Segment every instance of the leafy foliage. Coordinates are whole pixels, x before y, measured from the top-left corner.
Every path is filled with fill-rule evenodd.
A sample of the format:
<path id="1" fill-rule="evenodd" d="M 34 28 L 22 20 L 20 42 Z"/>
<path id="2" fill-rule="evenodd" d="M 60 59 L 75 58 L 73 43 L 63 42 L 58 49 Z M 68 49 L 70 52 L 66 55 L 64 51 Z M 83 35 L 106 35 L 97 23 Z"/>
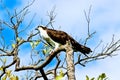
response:
<path id="1" fill-rule="evenodd" d="M 34 41 L 30 42 L 30 44 L 33 50 L 40 42 L 40 40 L 36 40 L 38 41 Z"/>
<path id="2" fill-rule="evenodd" d="M 15 48 L 17 46 L 14 44 L 12 44 L 12 48 Z"/>
<path id="3" fill-rule="evenodd" d="M 62 80 L 64 76 L 64 74 L 62 70 L 60 70 L 59 75 L 56 76 L 55 80 Z"/>
<path id="4" fill-rule="evenodd" d="M 86 80 L 107 80 L 108 79 L 105 73 L 103 73 L 99 75 L 98 78 L 94 79 L 96 78 L 94 77 L 90 79 L 86 74 Z"/>
<path id="5" fill-rule="evenodd" d="M 49 54 L 52 50 L 52 49 L 48 44 L 44 44 L 44 49 L 42 51 L 44 55 Z"/>
<path id="6" fill-rule="evenodd" d="M 2 80 L 8 80 L 6 79 L 13 80 L 19 80 L 18 76 L 17 76 L 13 74 L 12 75 L 12 70 L 6 70 L 5 74 L 2 78 Z"/>

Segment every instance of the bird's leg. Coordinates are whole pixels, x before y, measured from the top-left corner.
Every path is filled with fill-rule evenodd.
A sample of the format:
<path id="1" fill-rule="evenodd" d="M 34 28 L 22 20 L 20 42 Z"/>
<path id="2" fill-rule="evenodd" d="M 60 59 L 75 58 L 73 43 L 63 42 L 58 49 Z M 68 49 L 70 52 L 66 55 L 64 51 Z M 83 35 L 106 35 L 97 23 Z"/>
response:
<path id="1" fill-rule="evenodd" d="M 53 51 L 55 51 L 60 45 L 57 43 L 55 43 L 55 47 Z"/>
<path id="2" fill-rule="evenodd" d="M 50 54 L 56 50 L 60 45 L 61 44 L 55 43 L 55 47 L 52 51 L 51 50 L 49 54 Z"/>

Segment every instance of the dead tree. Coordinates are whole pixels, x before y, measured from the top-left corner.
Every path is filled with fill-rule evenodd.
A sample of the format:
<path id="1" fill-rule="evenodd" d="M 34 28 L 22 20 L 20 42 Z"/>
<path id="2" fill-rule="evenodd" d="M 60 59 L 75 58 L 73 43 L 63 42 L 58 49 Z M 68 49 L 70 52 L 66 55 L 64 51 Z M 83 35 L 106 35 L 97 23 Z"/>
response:
<path id="1" fill-rule="evenodd" d="M 6 21 L 0 18 L 0 60 L 2 64 L 0 64 L 0 68 L 2 71 L 2 73 L 0 75 L 1 79 L 6 74 L 7 70 L 10 67 L 15 65 L 15 71 L 19 72 L 20 71 L 34 71 L 26 73 L 28 74 L 30 73 L 29 77 L 27 74 L 26 79 L 29 80 L 36 80 L 39 78 L 43 78 L 44 80 L 48 80 L 48 76 L 51 75 L 55 76 L 50 79 L 54 79 L 59 76 L 60 78 L 62 75 L 62 78 L 67 75 L 68 79 L 71 80 L 75 80 L 75 67 L 76 65 L 80 65 L 85 67 L 85 64 L 92 61 L 97 60 L 103 59 L 110 56 L 114 56 L 115 54 L 113 53 L 119 50 L 120 50 L 120 39 L 116 41 L 114 39 L 114 35 L 112 38 L 111 42 L 102 48 L 101 52 L 96 51 L 102 44 L 102 42 L 98 43 L 95 48 L 94 48 L 92 53 L 88 55 L 88 57 L 85 56 L 80 53 L 78 53 L 77 61 L 75 63 L 74 60 L 74 55 L 72 55 L 77 53 L 73 53 L 73 51 L 69 42 L 64 46 L 62 46 L 57 49 L 48 56 L 46 56 L 46 53 L 49 53 L 51 48 L 49 45 L 40 38 L 41 39 L 35 39 L 34 37 L 38 35 L 38 33 L 33 33 L 31 30 L 29 34 L 26 38 L 23 38 L 23 37 L 19 35 L 24 32 L 29 28 L 32 21 L 35 16 L 33 16 L 33 17 L 28 25 L 22 29 L 19 28 L 22 26 L 20 26 L 24 20 L 26 15 L 29 13 L 29 9 L 28 8 L 33 4 L 34 0 L 30 3 L 21 10 L 19 12 L 16 10 L 15 9 L 14 14 L 11 15 L 10 11 L 4 6 L 3 7 L 6 11 L 9 17 L 9 22 Z M 28 43 L 30 43 L 32 50 L 30 57 L 31 57 L 31 63 L 27 66 L 20 66 L 21 60 L 21 58 L 17 55 L 22 53 L 18 52 L 21 50 L 21 46 Z M 14 32 L 14 39 L 12 40 L 15 42 L 10 45 L 6 45 L 5 38 L 4 34 L 1 33 L 3 31 L 7 29 L 5 28 L 9 28 L 10 30 Z M 86 10 L 85 13 L 86 20 L 88 24 L 88 35 L 85 40 L 84 45 L 87 45 L 87 42 L 92 38 L 95 33 L 95 32 L 90 33 L 90 16 L 91 6 L 87 15 Z M 52 26 L 52 28 L 54 28 L 53 23 L 56 16 L 56 14 L 54 14 L 54 9 L 48 13 L 49 19 L 50 20 L 47 25 L 48 26 Z M 56 66 L 49 70 L 44 70 L 44 69 L 53 59 L 54 58 L 56 59 L 57 63 L 53 64 Z M 44 48 L 41 50 L 35 50 L 35 47 L 40 43 L 42 44 Z M 37 56 L 41 55 L 45 57 L 43 58 L 38 58 L 35 62 L 34 58 L 35 60 L 33 53 L 37 54 L 35 55 Z M 66 52 L 64 59 L 61 60 L 60 58 L 62 50 Z M 12 57 L 12 60 L 10 60 L 10 63 L 6 63 L 6 60 L 2 58 L 5 57 Z M 58 76 L 57 72 L 61 72 L 59 71 L 62 70 L 61 75 L 59 74 Z M 34 74 L 31 73 L 35 72 L 34 73 Z"/>

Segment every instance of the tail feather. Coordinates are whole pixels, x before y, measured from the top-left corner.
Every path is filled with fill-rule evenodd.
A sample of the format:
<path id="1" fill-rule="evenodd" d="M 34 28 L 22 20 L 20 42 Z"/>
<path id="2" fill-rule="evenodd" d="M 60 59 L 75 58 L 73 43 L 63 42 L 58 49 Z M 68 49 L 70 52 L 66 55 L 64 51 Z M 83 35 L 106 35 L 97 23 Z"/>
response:
<path id="1" fill-rule="evenodd" d="M 83 53 L 85 54 L 89 54 L 91 51 L 92 53 L 91 49 L 85 46 L 81 45 L 80 44 L 78 50 Z"/>
<path id="2" fill-rule="evenodd" d="M 71 45 L 72 43 L 73 48 L 75 51 L 79 51 L 84 54 L 88 54 L 93 51 L 88 47 L 84 46 L 80 44 L 72 38 L 70 39 L 71 41 Z"/>

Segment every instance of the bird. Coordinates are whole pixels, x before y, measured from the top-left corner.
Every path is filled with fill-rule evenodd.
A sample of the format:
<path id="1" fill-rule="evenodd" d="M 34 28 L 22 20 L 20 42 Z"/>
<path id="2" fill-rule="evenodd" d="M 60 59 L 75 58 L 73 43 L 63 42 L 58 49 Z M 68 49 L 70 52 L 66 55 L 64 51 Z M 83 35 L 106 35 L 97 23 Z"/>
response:
<path id="1" fill-rule="evenodd" d="M 70 42 L 72 46 L 72 50 L 73 48 L 74 52 L 80 52 L 84 54 L 85 55 L 91 53 L 89 52 L 93 52 L 92 51 L 90 48 L 78 43 L 75 39 L 73 39 L 70 35 L 63 31 L 59 30 L 52 29 L 48 28 L 45 26 L 37 26 L 37 28 L 35 28 L 36 31 L 37 29 L 40 35 L 50 46 L 54 47 L 54 51 L 55 50 L 62 45 L 64 45 L 68 42 L 66 41 L 70 41 Z"/>

